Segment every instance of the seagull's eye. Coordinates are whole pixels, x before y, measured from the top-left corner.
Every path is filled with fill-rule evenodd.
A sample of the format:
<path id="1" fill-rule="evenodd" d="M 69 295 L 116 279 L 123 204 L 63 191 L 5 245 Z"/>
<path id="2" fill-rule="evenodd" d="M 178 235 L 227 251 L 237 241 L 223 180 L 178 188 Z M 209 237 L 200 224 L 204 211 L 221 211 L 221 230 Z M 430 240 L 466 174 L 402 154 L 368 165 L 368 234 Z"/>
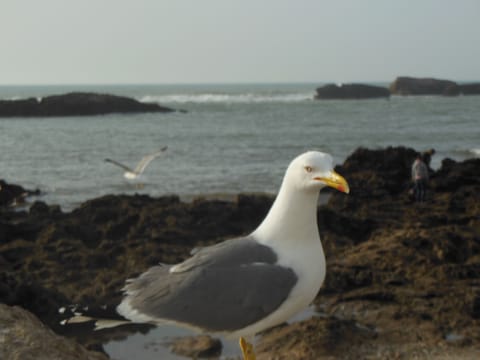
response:
<path id="1" fill-rule="evenodd" d="M 305 171 L 309 173 L 311 173 L 313 170 L 314 169 L 310 166 L 305 166 Z"/>

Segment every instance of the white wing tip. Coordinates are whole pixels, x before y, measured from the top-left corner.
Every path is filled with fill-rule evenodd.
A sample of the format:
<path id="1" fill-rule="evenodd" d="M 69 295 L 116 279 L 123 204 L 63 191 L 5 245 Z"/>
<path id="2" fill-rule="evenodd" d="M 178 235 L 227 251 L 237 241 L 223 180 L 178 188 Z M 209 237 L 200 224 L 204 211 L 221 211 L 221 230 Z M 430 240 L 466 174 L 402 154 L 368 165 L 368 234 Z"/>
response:
<path id="1" fill-rule="evenodd" d="M 156 320 L 146 315 L 141 313 L 136 309 L 134 309 L 131 305 L 128 297 L 126 297 L 117 307 L 116 309 L 118 313 L 119 314 L 133 322 L 140 323 L 149 323 Z"/>

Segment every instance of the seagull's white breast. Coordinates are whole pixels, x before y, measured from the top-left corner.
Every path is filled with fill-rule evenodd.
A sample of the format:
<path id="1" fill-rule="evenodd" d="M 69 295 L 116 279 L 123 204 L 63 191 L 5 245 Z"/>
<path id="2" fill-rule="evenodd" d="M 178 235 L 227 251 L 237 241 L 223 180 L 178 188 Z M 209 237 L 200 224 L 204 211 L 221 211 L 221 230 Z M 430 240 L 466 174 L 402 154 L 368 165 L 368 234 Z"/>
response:
<path id="1" fill-rule="evenodd" d="M 124 177 L 129 180 L 133 180 L 137 178 L 137 174 L 136 174 L 133 172 L 128 171 L 124 173 Z"/>

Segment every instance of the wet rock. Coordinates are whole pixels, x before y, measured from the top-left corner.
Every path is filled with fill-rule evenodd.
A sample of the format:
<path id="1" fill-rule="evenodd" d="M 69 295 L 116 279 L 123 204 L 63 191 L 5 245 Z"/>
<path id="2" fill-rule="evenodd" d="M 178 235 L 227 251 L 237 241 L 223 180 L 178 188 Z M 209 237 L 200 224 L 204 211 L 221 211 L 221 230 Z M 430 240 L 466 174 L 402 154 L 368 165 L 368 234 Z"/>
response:
<path id="1" fill-rule="evenodd" d="M 436 172 L 431 184 L 434 191 L 441 192 L 453 192 L 472 186 L 480 186 L 480 159 L 469 159 L 459 163 L 451 159 L 447 159 L 442 162 L 441 168 Z"/>
<path id="2" fill-rule="evenodd" d="M 61 213 L 61 208 L 57 205 L 50 205 L 50 206 L 44 202 L 40 201 L 36 201 L 30 206 L 29 211 L 31 215 L 39 217 L 43 216 L 47 216 Z"/>
<path id="3" fill-rule="evenodd" d="M 207 335 L 200 335 L 198 336 L 191 336 L 178 338 L 174 340 L 170 343 L 170 348 L 172 352 L 178 355 L 187 357 L 195 359 L 200 358 L 214 358 L 218 357 L 221 353 L 222 349 L 222 344 L 219 339 L 213 338 Z"/>
<path id="4" fill-rule="evenodd" d="M 475 319 L 480 319 L 480 291 L 472 295 L 471 302 L 470 312 L 471 316 Z"/>
<path id="5" fill-rule="evenodd" d="M 350 195 L 342 196 L 334 192 L 328 204 L 334 211 L 343 213 L 350 218 L 364 218 L 374 222 L 379 222 L 380 217 L 363 214 L 362 208 L 369 209 L 369 213 L 376 208 L 383 218 L 398 219 L 404 205 L 398 206 L 391 206 L 392 198 L 406 200 L 410 186 L 411 166 L 418 152 L 404 147 L 388 147 L 384 149 L 373 150 L 364 148 L 359 148 L 350 155 L 341 166 L 337 166 L 336 170 L 347 179 L 350 187 Z"/>
<path id="6" fill-rule="evenodd" d="M 0 273 L 0 301 L 8 305 L 17 305 L 35 314 L 39 314 L 43 319 L 43 321 L 53 329 L 58 330 L 62 328 L 59 325 L 60 319 L 58 315 L 58 309 L 64 304 L 69 301 L 68 298 L 56 289 L 47 288 L 38 282 L 34 282 L 27 277 L 21 278 L 11 271 L 4 271 Z M 36 267 L 29 266 L 32 272 L 42 270 L 43 267 L 39 262 Z M 56 275 L 46 271 L 41 271 L 41 274 L 46 277 L 53 277 Z"/>
<path id="7" fill-rule="evenodd" d="M 343 84 L 339 85 L 333 84 L 327 84 L 327 85 L 317 88 L 316 91 L 315 99 L 358 99 L 381 98 L 386 98 L 390 97 L 390 93 L 388 89 L 383 87 L 369 85 L 363 84 Z"/>
<path id="8" fill-rule="evenodd" d="M 356 234 L 347 232 L 343 234 L 344 239 L 340 242 L 328 224 L 321 228 L 327 254 L 327 279 L 315 302 L 326 312 L 381 328 L 383 333 L 389 333 L 390 337 L 386 341 L 397 341 L 404 345 L 416 340 L 409 335 L 416 333 L 421 343 L 428 347 L 440 343 L 447 347 L 453 344 L 444 338 L 447 333 L 468 334 L 461 343 L 465 346 L 480 339 L 477 317 L 480 261 L 480 210 L 475 194 L 480 190 L 480 164 L 476 159 L 459 162 L 444 160 L 441 168 L 432 174 L 430 185 L 430 200 L 423 204 L 412 203 L 406 195 L 408 187 L 410 166 L 416 151 L 399 147 L 376 150 L 359 149 L 352 154 L 338 170 L 350 182 L 351 192 L 348 197 L 333 193 L 327 206 L 334 214 L 338 212 L 355 222 L 366 218 L 370 221 L 368 231 L 358 237 L 363 240 L 355 242 Z M 400 323 L 404 330 L 393 335 Z M 420 327 L 424 329 L 422 333 L 417 332 Z"/>
<path id="9" fill-rule="evenodd" d="M 14 206 L 18 205 L 23 204 L 28 196 L 37 195 L 41 194 L 39 190 L 30 190 L 26 189 L 19 185 L 13 184 L 9 184 L 3 180 L 0 179 L 0 207 L 9 206 Z"/>
<path id="10" fill-rule="evenodd" d="M 315 317 L 287 326 L 280 326 L 272 329 L 262 334 L 262 340 L 256 347 L 257 359 L 261 360 L 274 359 L 282 360 L 301 359 L 308 360 L 341 358 L 343 359 L 348 358 L 347 353 L 351 352 L 363 342 L 376 337 L 375 331 L 367 327 L 361 328 L 353 321 L 339 319 L 332 317 L 320 318 Z M 357 352 L 355 359 L 361 358 Z"/>
<path id="11" fill-rule="evenodd" d="M 358 191 L 370 191 L 370 195 L 380 188 L 385 188 L 390 194 L 397 194 L 405 189 L 405 183 L 410 181 L 410 172 L 411 166 L 418 152 L 412 149 L 399 146 L 401 147 L 390 147 L 375 150 L 363 148 L 359 148 L 352 153 L 339 168 L 347 177 L 352 178 L 354 182 L 359 178 L 367 178 L 370 182 L 363 186 L 358 188 Z"/>
<path id="12" fill-rule="evenodd" d="M 128 97 L 104 94 L 77 92 L 48 96 L 40 99 L 0 100 L 0 117 L 44 117 L 67 116 L 78 116 L 101 115 L 113 113 L 120 113 L 171 112 L 175 110 L 152 103 L 144 103 Z"/>
<path id="13" fill-rule="evenodd" d="M 73 340 L 64 338 L 56 334 L 42 323 L 32 314 L 19 307 L 11 307 L 0 303 L 0 358 L 12 360 L 106 360 L 109 358 L 102 353 L 89 351 L 84 348 Z"/>

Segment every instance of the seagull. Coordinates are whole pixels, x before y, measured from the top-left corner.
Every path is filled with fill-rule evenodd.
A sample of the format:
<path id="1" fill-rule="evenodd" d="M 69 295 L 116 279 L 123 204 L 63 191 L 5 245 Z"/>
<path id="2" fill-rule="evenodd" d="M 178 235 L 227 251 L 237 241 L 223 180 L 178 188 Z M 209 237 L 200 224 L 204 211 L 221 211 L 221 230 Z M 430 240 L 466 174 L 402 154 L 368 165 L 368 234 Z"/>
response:
<path id="1" fill-rule="evenodd" d="M 168 147 L 166 146 L 159 151 L 149 155 L 143 157 L 134 169 L 131 168 L 123 164 L 109 158 L 106 158 L 105 161 L 113 164 L 125 170 L 123 175 L 126 179 L 131 180 L 136 180 L 141 175 L 152 160 L 161 155 L 166 151 Z"/>
<path id="2" fill-rule="evenodd" d="M 251 342 L 255 334 L 286 321 L 309 305 L 315 298 L 325 278 L 326 262 L 317 226 L 317 210 L 319 193 L 322 188 L 328 186 L 349 194 L 349 186 L 345 179 L 334 171 L 332 157 L 328 154 L 316 151 L 309 151 L 298 156 L 289 165 L 274 203 L 263 221 L 252 233 L 197 250 L 192 256 L 179 264 L 154 266 L 136 278 L 127 280 L 123 290 L 125 296 L 115 310 L 131 322 L 158 324 L 170 323 L 224 336 L 238 338 L 244 360 L 255 360 L 255 352 Z"/>

